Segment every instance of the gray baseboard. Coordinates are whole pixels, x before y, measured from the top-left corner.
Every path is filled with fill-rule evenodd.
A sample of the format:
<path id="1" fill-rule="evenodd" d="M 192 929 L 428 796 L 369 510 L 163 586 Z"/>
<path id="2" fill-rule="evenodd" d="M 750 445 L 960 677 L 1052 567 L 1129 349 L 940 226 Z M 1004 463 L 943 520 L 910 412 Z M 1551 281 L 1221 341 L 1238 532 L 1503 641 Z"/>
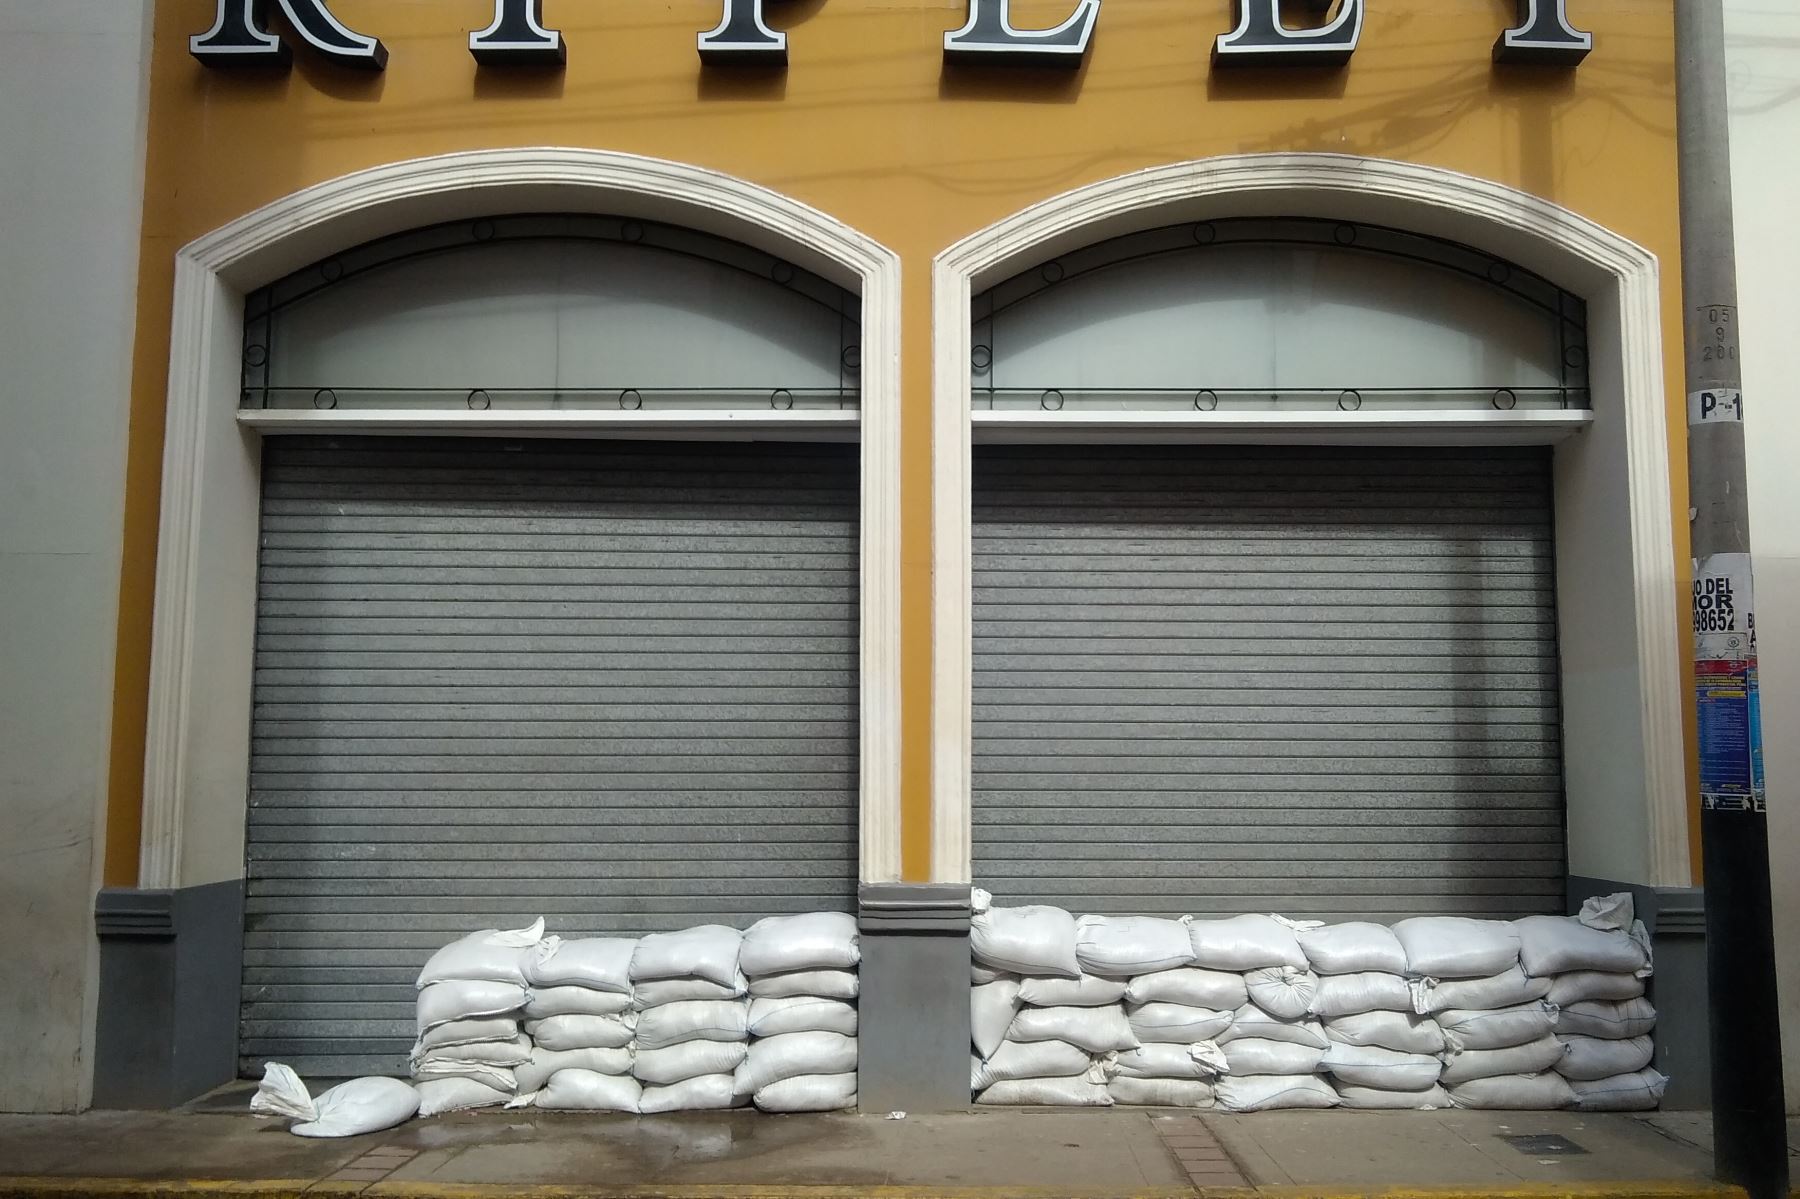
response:
<path id="1" fill-rule="evenodd" d="M 100 947 L 100 986 L 97 1017 L 93 1104 L 97 1108 L 160 1109 L 176 1106 L 234 1079 L 237 1073 L 237 1036 L 242 968 L 244 884 L 239 880 L 176 890 L 104 889 L 96 898 L 95 921 Z"/>
<path id="2" fill-rule="evenodd" d="M 1588 897 L 1630 890 L 1637 913 L 1652 933 L 1655 972 L 1648 981 L 1647 993 L 1658 1009 L 1655 1067 L 1671 1079 L 1662 1104 L 1666 1110 L 1704 1109 L 1711 1106 L 1709 1007 L 1703 893 L 1699 888 L 1657 888 L 1572 875 L 1568 881 L 1568 895 L 1572 912 Z"/>
<path id="3" fill-rule="evenodd" d="M 878 1113 L 899 1110 L 917 1113 L 961 1111 L 969 1108 L 970 1007 L 970 889 L 968 885 L 883 884 L 862 886 L 859 896 L 859 921 L 862 953 L 859 1028 L 859 1106 L 863 1112 Z"/>

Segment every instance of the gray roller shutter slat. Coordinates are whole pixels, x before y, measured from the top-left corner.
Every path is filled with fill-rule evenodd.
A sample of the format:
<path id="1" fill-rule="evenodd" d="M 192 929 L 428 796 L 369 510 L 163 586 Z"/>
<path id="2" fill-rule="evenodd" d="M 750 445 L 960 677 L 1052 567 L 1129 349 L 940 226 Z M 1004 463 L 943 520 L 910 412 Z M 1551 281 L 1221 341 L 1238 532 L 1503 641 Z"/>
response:
<path id="1" fill-rule="evenodd" d="M 856 879 L 857 465 L 852 447 L 272 438 L 266 445 L 252 751 L 241 1063 L 247 1074 L 279 1059 L 314 1077 L 405 1071 L 418 969 L 434 949 L 463 932 L 546 917 L 558 932 L 633 935 L 712 922 L 742 925 L 763 915 L 851 907 Z"/>
<path id="2" fill-rule="evenodd" d="M 974 459 L 974 877 L 1003 903 L 1050 902 L 1079 912 L 1218 915 L 1277 910 L 1297 917 L 1391 920 L 1428 913 L 1509 916 L 1560 910 L 1565 874 L 1549 456 L 1543 449 L 1312 449 L 1155 447 L 977 447 Z"/>

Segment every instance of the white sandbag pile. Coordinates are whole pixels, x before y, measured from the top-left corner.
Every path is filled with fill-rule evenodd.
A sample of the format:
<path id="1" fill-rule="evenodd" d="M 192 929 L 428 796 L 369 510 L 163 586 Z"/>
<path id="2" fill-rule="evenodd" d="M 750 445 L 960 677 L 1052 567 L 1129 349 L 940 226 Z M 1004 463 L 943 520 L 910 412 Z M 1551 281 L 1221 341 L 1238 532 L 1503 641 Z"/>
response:
<path id="1" fill-rule="evenodd" d="M 827 1111 L 854 1107 L 857 1101 L 858 1011 L 860 946 L 855 918 L 847 913 L 814 913 L 760 920 L 744 933 L 740 961 L 749 994 L 746 1023 L 749 1042 L 745 1059 L 736 1071 L 735 1096 L 769 1112 Z"/>
<path id="2" fill-rule="evenodd" d="M 1512 922 L 1429 916 L 1387 926 L 1364 922 L 1327 925 L 1252 914 L 1219 920 L 1081 917 L 1050 907 L 997 908 L 978 890 L 972 932 L 972 1088 L 978 1103 L 1089 1106 L 1137 1104 L 1249 1111 L 1313 1107 L 1637 1110 L 1656 1107 L 1668 1079 L 1650 1069 L 1655 1011 L 1642 993 L 1651 966 L 1647 936 L 1632 916 L 1629 894 L 1590 901 L 1577 918 L 1534 917 Z"/>
<path id="3" fill-rule="evenodd" d="M 508 1103 L 518 1092 L 516 1070 L 530 1061 L 532 1044 L 520 1031 L 527 1000 L 527 963 L 543 942 L 544 922 L 540 919 L 523 930 L 485 930 L 466 936 L 435 952 L 417 977 L 417 1039 L 410 1058 L 419 1098 L 418 1114 L 422 1116 Z"/>

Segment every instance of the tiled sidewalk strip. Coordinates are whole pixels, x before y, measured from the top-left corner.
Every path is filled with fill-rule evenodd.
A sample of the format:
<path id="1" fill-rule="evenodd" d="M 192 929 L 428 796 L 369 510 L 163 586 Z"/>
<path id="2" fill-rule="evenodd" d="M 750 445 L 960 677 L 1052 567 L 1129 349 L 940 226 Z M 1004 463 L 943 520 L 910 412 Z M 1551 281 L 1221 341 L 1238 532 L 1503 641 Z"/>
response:
<path id="1" fill-rule="evenodd" d="M 1213 1134 L 1199 1119 L 1189 1116 L 1156 1116 L 1151 1119 L 1161 1139 L 1187 1172 L 1193 1187 L 1205 1189 L 1248 1187 L 1247 1181 Z"/>

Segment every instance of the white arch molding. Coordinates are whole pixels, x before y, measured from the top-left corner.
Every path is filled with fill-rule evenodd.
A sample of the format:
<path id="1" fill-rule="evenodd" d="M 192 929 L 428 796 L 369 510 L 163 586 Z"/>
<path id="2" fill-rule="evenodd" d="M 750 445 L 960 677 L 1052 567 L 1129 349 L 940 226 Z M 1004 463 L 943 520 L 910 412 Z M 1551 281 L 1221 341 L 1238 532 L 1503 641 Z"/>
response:
<path id="1" fill-rule="evenodd" d="M 1687 885 L 1690 873 L 1680 670 L 1681 634 L 1674 556 L 1658 265 L 1652 253 L 1565 208 L 1503 185 L 1434 167 L 1344 155 L 1306 153 L 1232 156 L 1162 166 L 1088 185 L 1040 202 L 949 247 L 934 264 L 933 795 L 933 879 L 942 882 L 971 881 L 971 440 L 971 294 L 1073 248 L 1119 235 L 1181 222 L 1252 216 L 1312 217 L 1374 223 L 1463 243 L 1533 270 L 1587 300 L 1593 410 L 1591 419 L 1560 414 L 1474 414 L 1500 420 L 1441 419 L 1428 414 L 1187 414 L 1185 418 L 1140 420 L 1133 431 L 1096 421 L 1064 435 L 1273 443 L 1471 444 L 1555 440 L 1556 532 L 1570 874 L 1656 885 Z M 1016 438 L 1026 433 L 984 418 L 982 433 Z"/>
<path id="2" fill-rule="evenodd" d="M 899 877 L 899 259 L 894 253 L 817 209 L 736 177 L 690 165 L 604 150 L 544 147 L 457 153 L 388 164 L 311 186 L 253 211 L 180 249 L 176 267 L 150 672 L 139 887 L 186 887 L 243 877 L 259 506 L 260 433 L 238 419 L 245 293 L 334 252 L 408 228 L 501 213 L 564 212 L 632 216 L 696 228 L 774 252 L 861 295 L 860 831 L 862 881 L 893 881 Z M 612 413 L 561 424 L 555 431 L 647 436 L 744 436 L 743 422 L 683 414 Z M 464 413 L 487 422 L 456 421 L 458 432 L 545 432 L 541 414 Z M 428 416 L 412 429 L 444 430 Z M 388 421 L 375 432 L 409 431 Z M 354 421 L 317 428 L 355 429 Z"/>

